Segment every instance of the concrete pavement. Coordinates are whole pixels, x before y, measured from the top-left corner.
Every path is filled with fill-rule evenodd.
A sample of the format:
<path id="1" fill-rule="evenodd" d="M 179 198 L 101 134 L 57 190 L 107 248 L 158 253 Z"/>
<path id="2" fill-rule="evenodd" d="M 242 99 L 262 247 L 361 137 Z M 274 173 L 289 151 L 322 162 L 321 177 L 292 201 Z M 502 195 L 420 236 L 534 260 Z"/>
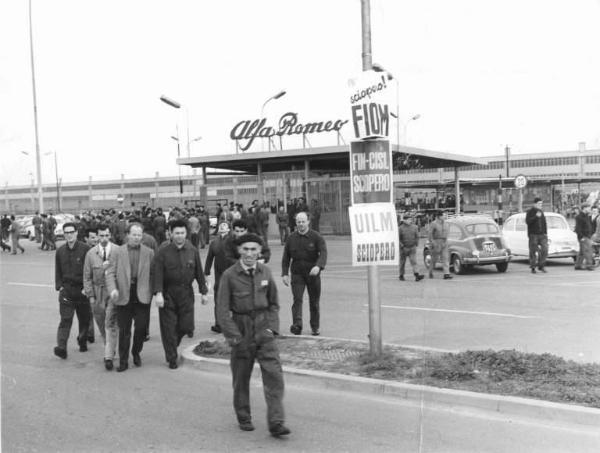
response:
<path id="1" fill-rule="evenodd" d="M 427 401 L 408 400 L 348 391 L 287 378 L 286 400 L 287 422 L 293 431 L 290 439 L 281 441 L 269 437 L 266 428 L 264 403 L 260 386 L 252 386 L 252 403 L 257 431 L 243 434 L 236 426 L 231 405 L 231 385 L 227 366 L 218 371 L 194 369 L 188 360 L 176 371 L 167 369 L 159 337 L 156 310 L 152 310 L 151 339 L 144 347 L 142 368 L 133 367 L 125 373 L 105 372 L 102 363 L 102 347 L 96 342 L 86 354 L 78 352 L 71 334 L 69 357 L 65 362 L 52 355 L 58 321 L 58 304 L 52 283 L 54 254 L 37 251 L 28 244 L 25 255 L 0 255 L 0 281 L 2 372 L 2 446 L 5 451 L 123 451 L 288 451 L 474 452 L 555 451 L 595 452 L 600 449 L 599 432 L 587 426 L 533 419 L 516 414 L 507 415 Z M 212 306 L 197 306 L 197 338 L 212 324 Z M 332 329 L 334 313 L 327 306 L 327 330 Z M 198 339 L 186 339 L 183 348 L 195 345 Z M 284 305 L 281 317 L 289 316 Z"/>

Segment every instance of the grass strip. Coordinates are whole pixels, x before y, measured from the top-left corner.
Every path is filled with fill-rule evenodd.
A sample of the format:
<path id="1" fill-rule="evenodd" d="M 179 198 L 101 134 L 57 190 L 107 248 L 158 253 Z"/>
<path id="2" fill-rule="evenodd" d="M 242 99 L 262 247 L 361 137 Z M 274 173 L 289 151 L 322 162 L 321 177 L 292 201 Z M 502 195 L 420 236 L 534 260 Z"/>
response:
<path id="1" fill-rule="evenodd" d="M 399 382 L 493 394 L 525 397 L 548 401 L 600 408 L 600 364 L 579 363 L 550 354 L 525 353 L 514 350 L 480 350 L 455 353 L 442 353 L 414 350 L 391 345 L 385 347 L 380 357 L 370 354 L 368 344 L 361 342 L 283 336 L 277 340 L 283 365 L 291 367 L 381 379 Z M 194 349 L 195 355 L 229 359 L 230 348 L 223 338 L 201 341 Z"/>

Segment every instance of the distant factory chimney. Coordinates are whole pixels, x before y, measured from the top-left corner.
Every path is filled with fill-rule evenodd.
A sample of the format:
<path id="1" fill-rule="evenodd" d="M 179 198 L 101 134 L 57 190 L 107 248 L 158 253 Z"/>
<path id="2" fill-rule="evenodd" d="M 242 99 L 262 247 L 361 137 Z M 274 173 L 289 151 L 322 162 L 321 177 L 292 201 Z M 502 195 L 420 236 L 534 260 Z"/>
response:
<path id="1" fill-rule="evenodd" d="M 579 152 L 584 152 L 586 149 L 586 142 L 579 142 L 578 144 L 578 148 Z"/>

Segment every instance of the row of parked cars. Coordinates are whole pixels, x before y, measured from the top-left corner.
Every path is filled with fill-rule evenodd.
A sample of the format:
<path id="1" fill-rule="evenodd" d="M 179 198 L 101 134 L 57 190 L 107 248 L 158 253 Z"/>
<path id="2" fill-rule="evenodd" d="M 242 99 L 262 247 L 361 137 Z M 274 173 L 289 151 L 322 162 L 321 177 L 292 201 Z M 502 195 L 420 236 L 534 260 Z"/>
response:
<path id="1" fill-rule="evenodd" d="M 35 229 L 32 222 L 34 216 L 30 215 L 26 216 L 18 216 L 17 220 L 21 226 L 20 231 L 20 236 L 27 238 L 31 240 L 35 240 Z M 74 216 L 70 214 L 62 213 L 53 215 L 57 223 L 54 231 L 56 239 L 64 239 L 63 224 L 67 222 L 71 222 L 74 220 Z"/>
<path id="2" fill-rule="evenodd" d="M 525 221 L 525 213 L 519 213 L 511 216 L 505 221 L 502 228 L 490 217 L 486 215 L 466 215 L 450 216 L 447 221 L 448 225 L 448 244 L 451 269 L 458 274 L 462 274 L 474 266 L 487 265 L 495 265 L 499 272 L 506 272 L 510 261 L 514 257 L 529 257 L 529 250 L 527 228 Z M 579 251 L 579 243 L 576 235 L 571 229 L 565 217 L 560 214 L 551 212 L 545 212 L 548 230 L 548 258 L 571 258 L 576 259 Z M 423 253 L 425 265 L 429 265 L 431 261 L 431 244 L 426 242 Z"/>

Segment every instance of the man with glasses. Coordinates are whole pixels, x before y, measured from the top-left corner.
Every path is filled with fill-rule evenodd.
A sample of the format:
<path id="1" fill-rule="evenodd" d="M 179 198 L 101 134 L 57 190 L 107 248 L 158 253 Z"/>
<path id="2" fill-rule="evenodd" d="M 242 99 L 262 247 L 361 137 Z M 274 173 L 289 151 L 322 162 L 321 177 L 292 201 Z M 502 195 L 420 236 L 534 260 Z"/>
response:
<path id="1" fill-rule="evenodd" d="M 105 272 L 109 265 L 109 258 L 117 246 L 110 241 L 110 228 L 106 225 L 102 224 L 97 227 L 97 236 L 100 242 L 87 252 L 84 264 L 84 290 L 90 301 L 92 312 L 104 341 L 104 367 L 109 371 L 113 369 L 113 361 L 116 352 L 118 331 L 115 306 L 110 299 L 105 280 Z M 88 239 L 90 235 L 89 231 L 94 231 L 88 229 Z"/>
<path id="2" fill-rule="evenodd" d="M 69 337 L 74 315 L 77 315 L 79 327 L 78 341 L 80 352 L 87 352 L 87 337 L 90 318 L 90 305 L 83 289 L 83 276 L 85 257 L 89 249 L 88 245 L 77 241 L 77 229 L 75 223 L 68 222 L 63 225 L 63 232 L 67 242 L 56 251 L 55 260 L 55 287 L 59 294 L 59 310 L 61 319 L 57 330 L 57 345 L 54 349 L 54 354 L 63 359 L 67 359 L 67 341 Z"/>

